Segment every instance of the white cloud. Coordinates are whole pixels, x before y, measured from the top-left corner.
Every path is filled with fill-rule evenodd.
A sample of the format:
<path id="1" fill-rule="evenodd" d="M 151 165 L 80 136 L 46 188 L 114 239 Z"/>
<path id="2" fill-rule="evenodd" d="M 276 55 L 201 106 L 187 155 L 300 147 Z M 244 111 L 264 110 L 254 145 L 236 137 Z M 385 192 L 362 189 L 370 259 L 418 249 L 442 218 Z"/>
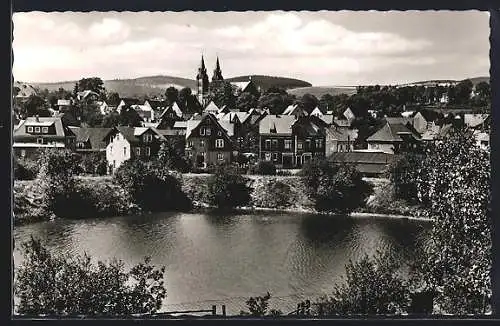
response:
<path id="1" fill-rule="evenodd" d="M 100 76 L 105 79 L 127 76 L 131 77 L 152 74 L 175 74 L 193 79 L 199 62 L 200 54 L 204 52 L 209 71 L 213 69 L 216 54 L 220 55 L 223 72 L 226 77 L 247 74 L 267 74 L 303 78 L 314 83 L 344 83 L 348 80 L 364 80 L 365 76 L 379 75 L 382 80 L 390 70 L 393 76 L 414 73 L 423 67 L 435 68 L 436 72 L 451 71 L 457 68 L 456 63 L 447 68 L 446 58 L 455 62 L 466 61 L 465 54 L 480 58 L 480 52 L 467 53 L 467 35 L 463 35 L 463 42 L 456 42 L 451 37 L 447 47 L 443 47 L 442 38 L 434 38 L 433 34 L 418 33 L 412 30 L 411 37 L 399 32 L 401 25 L 393 31 L 379 30 L 376 24 L 369 30 L 349 29 L 322 14 L 316 16 L 312 13 L 289 12 L 253 13 L 238 13 L 238 19 L 219 13 L 184 13 L 177 15 L 166 13 L 113 13 L 51 13 L 32 12 L 14 14 L 14 74 L 16 79 L 32 81 L 51 81 L 76 79 L 84 75 Z M 473 64 L 468 58 L 468 67 Z M 391 18 L 387 13 L 384 20 Z"/>

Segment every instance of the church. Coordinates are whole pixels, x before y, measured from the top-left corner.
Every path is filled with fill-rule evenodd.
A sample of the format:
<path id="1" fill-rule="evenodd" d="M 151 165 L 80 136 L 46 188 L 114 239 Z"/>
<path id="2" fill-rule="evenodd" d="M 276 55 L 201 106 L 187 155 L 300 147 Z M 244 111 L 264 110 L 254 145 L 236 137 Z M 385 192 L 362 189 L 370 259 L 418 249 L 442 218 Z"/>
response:
<path id="1" fill-rule="evenodd" d="M 202 54 L 200 67 L 198 69 L 198 73 L 196 77 L 196 95 L 199 102 L 204 109 L 208 105 L 213 94 L 218 90 L 224 87 L 224 81 L 218 55 L 217 57 L 216 64 L 211 81 L 210 83 L 205 64 L 203 55 Z M 249 80 L 244 82 L 232 82 L 230 83 L 236 96 L 241 92 L 250 91 L 255 94 L 260 91 L 253 83 L 250 76 Z"/>

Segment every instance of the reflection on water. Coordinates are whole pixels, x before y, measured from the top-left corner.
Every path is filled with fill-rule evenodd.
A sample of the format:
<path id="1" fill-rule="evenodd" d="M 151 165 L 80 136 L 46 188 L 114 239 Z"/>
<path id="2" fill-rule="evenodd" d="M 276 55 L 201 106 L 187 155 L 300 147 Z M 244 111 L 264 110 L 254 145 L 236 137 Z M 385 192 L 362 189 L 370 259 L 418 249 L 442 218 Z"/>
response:
<path id="1" fill-rule="evenodd" d="M 407 261 L 416 247 L 425 239 L 427 227 L 420 222 L 367 218 L 357 219 L 342 217 L 284 213 L 234 214 L 212 212 L 205 214 L 166 213 L 111 218 L 72 221 L 60 220 L 16 227 L 14 234 L 17 245 L 31 236 L 41 238 L 52 250 L 74 254 L 86 252 L 97 259 L 106 260 L 115 257 L 123 260 L 128 267 L 140 261 L 146 256 L 151 256 L 153 263 L 166 266 L 165 280 L 167 288 L 167 297 L 164 303 L 164 309 L 196 309 L 209 307 L 213 304 L 226 304 L 229 313 L 237 313 L 244 308 L 244 302 L 250 296 L 261 295 L 269 290 L 273 295 L 271 306 L 287 312 L 293 310 L 297 302 L 307 297 L 312 298 L 331 291 L 335 283 L 341 281 L 346 263 L 365 254 L 371 255 L 378 251 L 390 251 Z M 16 266 L 21 262 L 18 245 L 14 254 Z"/>

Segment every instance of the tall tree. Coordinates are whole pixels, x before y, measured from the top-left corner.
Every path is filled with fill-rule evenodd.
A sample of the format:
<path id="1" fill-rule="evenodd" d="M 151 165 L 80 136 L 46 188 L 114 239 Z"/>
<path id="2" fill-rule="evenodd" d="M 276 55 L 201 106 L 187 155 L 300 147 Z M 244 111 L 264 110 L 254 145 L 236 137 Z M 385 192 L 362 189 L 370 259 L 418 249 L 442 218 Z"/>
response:
<path id="1" fill-rule="evenodd" d="M 107 104 L 111 106 L 117 106 L 120 102 L 121 99 L 120 98 L 119 94 L 116 92 L 110 92 L 107 97 Z"/>
<path id="2" fill-rule="evenodd" d="M 100 96 L 104 96 L 106 91 L 104 87 L 104 83 L 101 78 L 97 77 L 93 77 L 89 78 L 83 78 L 78 81 L 77 86 L 76 86 L 78 91 L 82 91 L 89 90 L 96 92 Z"/>
<path id="3" fill-rule="evenodd" d="M 319 100 L 314 95 L 306 93 L 298 100 L 298 103 L 301 108 L 307 112 L 310 113 L 319 105 Z"/>
<path id="4" fill-rule="evenodd" d="M 256 96 L 250 93 L 246 92 L 242 92 L 238 97 L 236 100 L 236 106 L 240 111 L 247 112 L 251 109 L 257 107 L 258 100 Z"/>
<path id="5" fill-rule="evenodd" d="M 178 97 L 178 105 L 179 105 L 181 109 L 185 110 L 188 106 L 188 102 L 190 97 L 192 96 L 192 92 L 191 88 L 187 87 L 183 87 L 179 92 Z"/>
<path id="6" fill-rule="evenodd" d="M 176 87 L 170 86 L 172 87 L 167 88 L 165 94 L 167 101 L 168 104 L 170 105 L 174 103 L 179 101 L 179 92 Z"/>
<path id="7" fill-rule="evenodd" d="M 295 96 L 289 94 L 283 89 L 275 87 L 271 87 L 264 93 L 260 97 L 258 101 L 257 107 L 260 109 L 269 109 L 271 114 L 280 114 L 284 111 L 286 107 L 292 104 L 296 100 Z"/>

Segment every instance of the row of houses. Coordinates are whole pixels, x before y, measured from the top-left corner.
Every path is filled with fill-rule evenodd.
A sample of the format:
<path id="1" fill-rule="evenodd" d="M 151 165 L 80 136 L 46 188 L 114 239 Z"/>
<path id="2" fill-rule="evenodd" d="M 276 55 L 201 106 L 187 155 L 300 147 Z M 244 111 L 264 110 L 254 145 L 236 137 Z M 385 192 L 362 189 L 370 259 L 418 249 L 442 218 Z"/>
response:
<path id="1" fill-rule="evenodd" d="M 379 175 L 392 160 L 395 153 L 417 149 L 423 142 L 443 140 L 458 120 L 474 129 L 480 146 L 488 148 L 489 144 L 488 124 L 490 116 L 484 115 L 464 114 L 462 119 L 422 111 L 415 114 L 393 118 L 386 118 L 383 126 L 366 139 L 367 149 L 355 149 L 354 145 L 358 137 L 358 130 L 351 128 L 352 113 L 347 112 L 344 119 L 337 119 L 330 113 L 324 114 L 318 107 L 309 114 L 296 105 L 289 106 L 280 115 L 272 115 L 266 110 L 251 109 L 247 112 L 241 112 L 225 107 L 220 108 L 211 101 L 201 114 L 185 115 L 175 102 L 167 106 L 155 106 L 156 103 L 140 104 L 144 110 L 162 111 L 154 122 L 144 120 L 142 127 L 84 128 L 67 126 L 60 118 L 29 117 L 18 125 L 14 132 L 14 150 L 17 156 L 26 156 L 41 147 L 68 148 L 81 153 L 104 152 L 111 172 L 127 160 L 136 158 L 148 159 L 156 155 L 162 143 L 170 139 L 182 139 L 185 143 L 185 154 L 190 160 L 194 168 L 206 168 L 212 165 L 227 164 L 236 160 L 239 155 L 255 156 L 260 160 L 273 162 L 278 168 L 299 168 L 305 163 L 317 157 L 327 157 L 336 162 L 347 162 L 355 164 L 365 175 Z"/>

